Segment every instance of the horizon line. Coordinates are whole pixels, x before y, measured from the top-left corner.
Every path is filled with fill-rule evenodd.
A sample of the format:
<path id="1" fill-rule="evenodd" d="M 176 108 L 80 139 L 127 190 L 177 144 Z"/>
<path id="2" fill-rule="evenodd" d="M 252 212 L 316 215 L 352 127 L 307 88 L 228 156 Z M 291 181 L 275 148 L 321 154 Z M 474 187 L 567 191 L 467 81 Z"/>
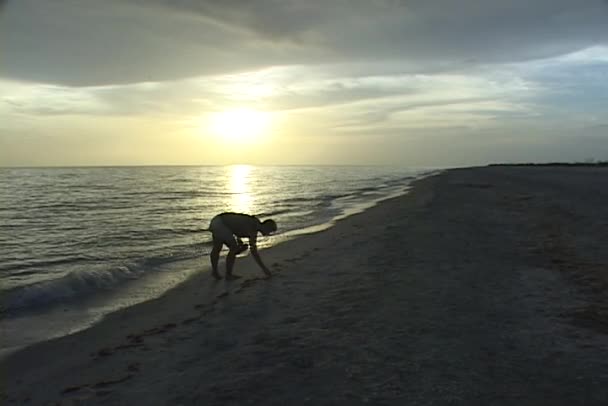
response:
<path id="1" fill-rule="evenodd" d="M 315 164 L 311 163 L 291 164 L 261 164 L 239 163 L 232 163 L 230 164 L 109 164 L 73 165 L 0 165 L 0 169 L 46 169 L 79 168 L 129 168 L 162 167 L 223 167 L 236 166 L 283 167 L 313 166 L 330 167 L 377 167 L 384 166 L 420 168 L 438 168 L 441 166 L 413 165 L 411 166 L 400 164 L 389 163 L 385 164 Z"/>

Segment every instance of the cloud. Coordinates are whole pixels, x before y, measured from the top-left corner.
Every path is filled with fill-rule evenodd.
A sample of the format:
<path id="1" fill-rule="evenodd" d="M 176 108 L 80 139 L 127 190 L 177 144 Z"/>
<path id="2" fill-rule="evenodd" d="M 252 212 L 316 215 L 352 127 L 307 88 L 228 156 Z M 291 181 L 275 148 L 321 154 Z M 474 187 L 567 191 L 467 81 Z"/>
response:
<path id="1" fill-rule="evenodd" d="M 27 161 L 27 150 L 41 139 L 62 137 L 61 145 L 79 157 L 79 148 L 89 148 L 101 163 L 100 151 L 128 135 L 134 144 L 156 136 L 154 158 L 138 155 L 147 162 L 166 162 L 161 155 L 180 138 L 182 153 L 191 152 L 190 144 L 205 139 L 205 117 L 212 112 L 241 108 L 266 110 L 276 118 L 273 148 L 297 152 L 280 158 L 285 161 L 323 157 L 324 162 L 335 162 L 330 155 L 338 152 L 345 162 L 398 161 L 455 164 L 478 160 L 539 159 L 584 159 L 594 150 L 602 159 L 608 100 L 608 47 L 605 26 L 607 3 L 597 0 L 577 4 L 564 0 L 492 2 L 477 0 L 447 1 L 397 0 L 361 1 L 181 0 L 109 0 L 103 3 L 90 0 L 20 0 L 6 3 L 0 17 L 0 51 L 3 57 L 0 72 L 0 121 L 8 158 L 26 134 L 31 141 L 19 156 Z M 77 141 L 81 135 L 89 141 Z"/>
<path id="2" fill-rule="evenodd" d="M 520 99 L 534 92 L 533 86 L 504 74 L 498 77 L 478 72 L 478 76 L 458 74 L 363 76 L 357 69 L 353 72 L 343 69 L 340 76 L 334 76 L 339 69 L 328 69 L 330 73 L 298 66 L 272 68 L 240 74 L 193 78 L 164 82 L 149 82 L 121 85 L 78 87 L 0 81 L 0 88 L 6 96 L 2 99 L 5 111 L 24 115 L 148 115 L 199 116 L 208 112 L 239 108 L 246 106 L 262 110 L 300 113 L 322 110 L 325 115 L 348 116 L 348 122 L 380 122 L 399 112 L 433 106 L 507 99 L 512 100 L 515 94 Z"/>
<path id="3" fill-rule="evenodd" d="M 233 0 L 127 1 L 21 0 L 7 3 L 2 14 L 0 50 L 4 58 L 0 73 L 5 78 L 79 86 L 156 82 L 231 72 L 245 72 L 271 66 L 296 65 L 358 64 L 378 67 L 384 63 L 403 73 L 440 72 L 486 64 L 521 61 L 559 55 L 606 41 L 606 20 L 608 8 L 604 0 L 591 0 L 581 3 L 564 0 L 513 1 L 505 2 L 474 0 L 429 2 L 425 0 L 334 1 L 258 0 L 245 2 Z"/>
<path id="4" fill-rule="evenodd" d="M 153 8 L 112 1 L 100 3 L 87 0 L 80 2 L 61 0 L 50 2 L 25 0 L 18 2 L 9 3 L 4 15 L 2 40 L 0 47 L 4 61 L 1 73 L 6 78 L 80 86 L 118 84 L 167 80 L 239 70 L 261 66 L 277 51 L 271 46 L 256 43 L 239 31 L 202 18 L 194 18 Z"/>

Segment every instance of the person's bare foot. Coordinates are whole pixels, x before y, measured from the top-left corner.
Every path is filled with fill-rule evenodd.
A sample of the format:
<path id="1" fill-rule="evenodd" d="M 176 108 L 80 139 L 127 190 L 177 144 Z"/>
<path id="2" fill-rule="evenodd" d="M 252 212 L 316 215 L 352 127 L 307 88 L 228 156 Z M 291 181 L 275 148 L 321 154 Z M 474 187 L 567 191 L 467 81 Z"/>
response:
<path id="1" fill-rule="evenodd" d="M 238 275 L 226 275 L 226 280 L 234 280 L 239 279 L 242 277 Z"/>
<path id="2" fill-rule="evenodd" d="M 212 276 L 217 280 L 221 280 L 222 278 L 222 276 L 218 273 L 212 273 Z"/>

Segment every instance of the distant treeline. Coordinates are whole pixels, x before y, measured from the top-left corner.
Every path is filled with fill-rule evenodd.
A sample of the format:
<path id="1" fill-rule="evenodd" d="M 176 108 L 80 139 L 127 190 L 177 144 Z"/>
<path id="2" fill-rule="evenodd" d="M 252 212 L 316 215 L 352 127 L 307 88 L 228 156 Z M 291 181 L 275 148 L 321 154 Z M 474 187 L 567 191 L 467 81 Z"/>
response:
<path id="1" fill-rule="evenodd" d="M 580 167 L 608 167 L 608 161 L 592 161 L 588 162 L 559 162 L 537 163 L 504 163 L 490 164 L 487 166 L 557 166 Z"/>

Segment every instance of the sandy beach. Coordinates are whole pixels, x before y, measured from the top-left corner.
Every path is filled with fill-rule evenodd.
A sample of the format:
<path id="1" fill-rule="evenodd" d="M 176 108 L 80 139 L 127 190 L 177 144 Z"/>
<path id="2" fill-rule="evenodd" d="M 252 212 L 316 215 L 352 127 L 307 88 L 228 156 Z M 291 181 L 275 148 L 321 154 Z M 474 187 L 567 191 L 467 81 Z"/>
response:
<path id="1" fill-rule="evenodd" d="M 241 405 L 246 404 L 375 405 L 605 405 L 608 394 L 608 168 L 546 167 L 492 167 L 450 170 L 418 182 L 409 194 L 383 202 L 363 213 L 346 218 L 328 230 L 293 240 L 261 252 L 275 276 L 267 281 L 250 257 L 237 260 L 235 271 L 243 279 L 216 282 L 205 271 L 160 298 L 113 314 L 92 328 L 73 335 L 29 347 L 1 361 L 3 404 L 50 405 Z"/>

